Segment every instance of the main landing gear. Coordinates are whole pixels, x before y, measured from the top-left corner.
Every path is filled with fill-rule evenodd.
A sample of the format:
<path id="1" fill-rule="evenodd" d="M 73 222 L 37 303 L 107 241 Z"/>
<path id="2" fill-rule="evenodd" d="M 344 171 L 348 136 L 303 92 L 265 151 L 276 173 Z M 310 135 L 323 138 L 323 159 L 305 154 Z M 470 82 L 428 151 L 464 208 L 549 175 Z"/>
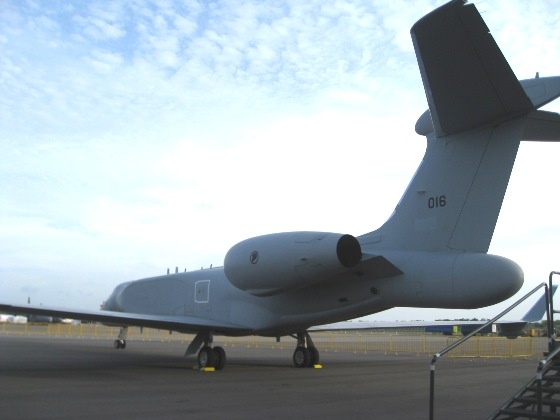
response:
<path id="1" fill-rule="evenodd" d="M 185 354 L 187 356 L 196 354 L 198 350 L 197 362 L 200 369 L 213 368 L 216 370 L 222 370 L 226 362 L 226 356 L 224 348 L 217 346 L 212 348 L 213 336 L 213 332 L 199 332 L 189 346 Z M 298 333 L 293 337 L 297 339 L 297 346 L 293 355 L 293 362 L 296 367 L 314 367 L 318 365 L 320 357 L 318 349 L 315 346 L 308 332 L 304 331 Z"/>
<path id="2" fill-rule="evenodd" d="M 198 364 L 201 369 L 208 368 L 212 368 L 212 367 L 216 370 L 221 370 L 225 367 L 226 357 L 225 351 L 221 346 L 212 347 L 209 345 L 204 345 L 200 350 L 198 354 Z"/>
<path id="3" fill-rule="evenodd" d="M 114 348 L 117 349 L 125 349 L 126 347 L 126 341 L 125 339 L 128 333 L 128 326 L 124 326 L 120 328 L 120 331 L 118 337 L 114 342 Z"/>
<path id="4" fill-rule="evenodd" d="M 195 353 L 199 348 L 197 359 L 199 368 L 202 369 L 209 368 L 213 368 L 216 370 L 221 370 L 224 368 L 226 361 L 226 354 L 224 349 L 220 346 L 212 347 L 213 335 L 211 332 L 199 332 L 189 346 L 185 354 L 187 356 Z"/>
<path id="5" fill-rule="evenodd" d="M 186 350 L 185 356 L 193 355 L 198 352 L 197 359 L 199 369 L 213 368 L 216 370 L 221 370 L 225 367 L 226 361 L 226 352 L 222 347 L 218 346 L 213 347 L 213 332 L 205 331 L 197 334 Z M 304 331 L 298 333 L 293 337 L 297 339 L 297 345 L 293 355 L 293 362 L 296 367 L 313 367 L 319 364 L 319 351 L 315 346 L 308 332 Z M 114 342 L 115 349 L 126 349 L 126 338 L 128 331 L 128 327 L 123 325 L 120 329 L 118 337 Z"/>
<path id="6" fill-rule="evenodd" d="M 297 333 L 297 346 L 294 352 L 293 357 L 293 362 L 296 367 L 313 367 L 319 363 L 319 352 L 316 347 L 315 347 L 311 338 L 307 331 L 303 332 Z"/>

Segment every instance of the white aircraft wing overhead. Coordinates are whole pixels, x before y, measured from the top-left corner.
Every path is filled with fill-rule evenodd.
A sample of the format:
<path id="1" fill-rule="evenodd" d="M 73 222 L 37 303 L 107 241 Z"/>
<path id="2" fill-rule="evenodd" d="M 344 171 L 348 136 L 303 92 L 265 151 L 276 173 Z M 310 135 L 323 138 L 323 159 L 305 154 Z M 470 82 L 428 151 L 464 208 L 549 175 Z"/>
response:
<path id="1" fill-rule="evenodd" d="M 463 0 L 455 0 L 444 5 L 419 20 L 411 29 L 411 33 L 436 135 L 440 137 L 482 126 L 492 122 L 504 121 L 533 110 L 534 106 L 517 79 L 473 4 L 465 5 Z"/>
<path id="2" fill-rule="evenodd" d="M 119 326 L 135 326 L 168 330 L 183 332 L 197 332 L 204 329 L 210 329 L 217 332 L 230 332 L 240 333 L 250 331 L 247 327 L 231 323 L 219 322 L 208 319 L 192 316 L 166 315 L 125 313 L 110 311 L 90 311 L 51 307 L 28 305 L 22 306 L 6 304 L 0 304 L 0 311 L 12 314 L 28 314 L 45 315 L 57 317 L 77 319 L 85 321 L 100 322 L 106 324 L 113 324 Z"/>

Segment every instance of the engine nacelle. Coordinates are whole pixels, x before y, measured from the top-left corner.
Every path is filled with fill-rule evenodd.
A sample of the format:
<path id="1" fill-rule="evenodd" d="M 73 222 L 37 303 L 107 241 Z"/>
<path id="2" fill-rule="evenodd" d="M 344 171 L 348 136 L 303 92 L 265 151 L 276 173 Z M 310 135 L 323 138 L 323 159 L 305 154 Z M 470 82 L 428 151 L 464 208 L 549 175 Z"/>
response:
<path id="1" fill-rule="evenodd" d="M 224 272 L 230 282 L 235 286 L 240 289 L 257 296 L 269 296 L 296 289 L 321 281 L 355 266 L 361 261 L 362 256 L 361 247 L 357 239 L 351 235 L 320 232 L 292 232 L 272 234 L 251 238 L 234 245 L 227 253 L 224 262 Z"/>

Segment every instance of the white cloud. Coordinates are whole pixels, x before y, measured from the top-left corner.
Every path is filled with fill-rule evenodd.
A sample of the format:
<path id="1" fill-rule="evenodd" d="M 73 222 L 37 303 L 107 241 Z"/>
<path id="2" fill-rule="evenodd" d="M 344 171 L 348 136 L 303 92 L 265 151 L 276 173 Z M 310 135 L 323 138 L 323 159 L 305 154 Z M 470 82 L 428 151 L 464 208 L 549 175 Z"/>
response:
<path id="1" fill-rule="evenodd" d="M 94 69 L 102 73 L 112 73 L 116 71 L 120 70 L 123 60 L 121 55 L 117 53 L 112 53 L 107 51 L 99 50 L 95 50 L 91 52 L 91 57 L 86 60 L 94 67 Z"/>
<path id="2" fill-rule="evenodd" d="M 85 10 L 73 15 L 72 19 L 80 29 L 80 32 L 94 41 L 100 41 L 115 40 L 126 36 L 126 31 L 123 27 L 123 17 L 126 16 L 126 11 L 120 2 L 92 2 L 86 4 Z"/>

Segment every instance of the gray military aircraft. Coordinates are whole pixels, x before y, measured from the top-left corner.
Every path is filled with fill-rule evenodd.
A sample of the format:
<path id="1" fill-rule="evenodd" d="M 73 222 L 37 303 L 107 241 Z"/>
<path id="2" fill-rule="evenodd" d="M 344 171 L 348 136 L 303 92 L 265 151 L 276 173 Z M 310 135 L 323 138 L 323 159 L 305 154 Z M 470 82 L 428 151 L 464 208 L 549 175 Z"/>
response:
<path id="1" fill-rule="evenodd" d="M 323 232 L 301 232 L 279 233 L 251 238 L 234 245 L 225 256 L 223 267 L 142 279 L 118 285 L 99 312 L 30 306 L 0 305 L 0 309 L 9 313 L 21 312 L 95 321 L 123 326 L 114 346 L 124 349 L 127 326 L 144 326 L 197 334 L 186 350 L 186 355 L 197 354 L 200 367 L 224 368 L 226 356 L 222 347 L 212 347 L 214 335 L 256 335 L 276 337 L 291 335 L 298 339 L 292 361 L 298 368 L 318 363 L 319 354 L 308 332 L 312 326 L 337 322 L 376 313 L 395 307 L 448 308 L 476 308 L 498 303 L 514 295 L 523 285 L 523 271 L 514 261 L 487 253 L 518 149 L 521 140 L 560 141 L 560 118 L 558 114 L 537 110 L 560 95 L 560 76 L 518 81 L 475 7 L 461 0 L 453 0 L 425 16 L 412 27 L 411 33 L 429 107 L 416 123 L 416 132 L 428 139 L 424 158 L 391 217 L 378 229 L 360 236 Z"/>

